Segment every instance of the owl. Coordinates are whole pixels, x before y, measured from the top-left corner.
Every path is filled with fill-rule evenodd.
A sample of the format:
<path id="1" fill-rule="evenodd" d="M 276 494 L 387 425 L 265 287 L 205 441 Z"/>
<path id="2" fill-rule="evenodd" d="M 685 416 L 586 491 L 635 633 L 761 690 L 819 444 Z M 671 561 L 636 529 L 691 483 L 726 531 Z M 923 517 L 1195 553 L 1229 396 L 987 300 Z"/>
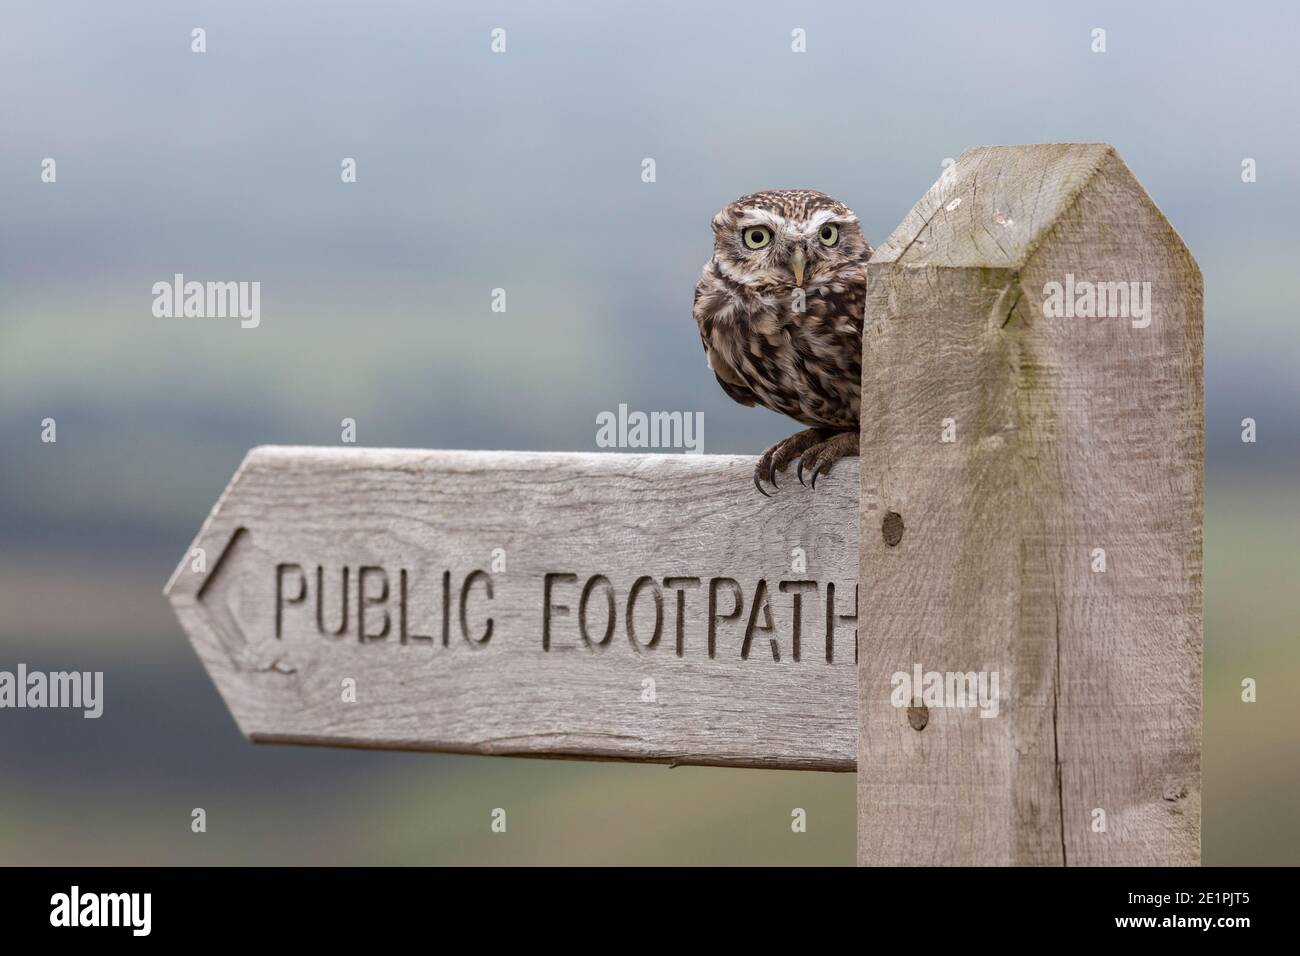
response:
<path id="1" fill-rule="evenodd" d="M 724 392 L 743 405 L 762 405 L 809 426 L 767 449 L 757 463 L 753 483 L 766 496 L 765 482 L 776 489 L 776 473 L 797 460 L 799 482 L 808 471 L 811 485 L 840 458 L 858 455 L 862 328 L 864 319 L 866 266 L 872 252 L 855 214 L 845 205 L 815 190 L 783 189 L 746 195 L 725 207 L 713 218 L 714 250 L 695 289 L 693 310 L 708 363 Z"/>

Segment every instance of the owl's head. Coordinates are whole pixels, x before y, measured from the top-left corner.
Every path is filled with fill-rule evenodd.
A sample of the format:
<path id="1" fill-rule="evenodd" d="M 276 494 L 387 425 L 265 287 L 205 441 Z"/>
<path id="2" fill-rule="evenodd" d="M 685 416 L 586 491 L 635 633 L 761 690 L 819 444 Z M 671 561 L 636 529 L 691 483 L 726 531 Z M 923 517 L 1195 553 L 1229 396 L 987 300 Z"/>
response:
<path id="1" fill-rule="evenodd" d="M 747 285 L 777 288 L 810 287 L 834 277 L 847 266 L 861 267 L 873 251 L 863 236 L 857 217 L 847 206 L 820 192 L 803 189 L 768 190 L 745 196 L 724 207 L 713 219 L 716 257 L 722 273 L 733 281 Z"/>

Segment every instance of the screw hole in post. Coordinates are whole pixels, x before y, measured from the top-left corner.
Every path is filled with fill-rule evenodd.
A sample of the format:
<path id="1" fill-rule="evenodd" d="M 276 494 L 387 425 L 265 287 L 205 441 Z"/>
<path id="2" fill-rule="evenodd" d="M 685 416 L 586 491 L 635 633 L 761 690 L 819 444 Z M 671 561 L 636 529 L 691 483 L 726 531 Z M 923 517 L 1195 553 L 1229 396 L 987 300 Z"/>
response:
<path id="1" fill-rule="evenodd" d="M 890 547 L 894 547 L 900 542 L 903 535 L 904 525 L 902 518 L 897 512 L 889 511 L 882 522 L 882 532 L 885 543 Z"/>
<path id="2" fill-rule="evenodd" d="M 907 709 L 907 718 L 911 727 L 918 732 L 924 730 L 928 723 L 929 717 L 928 707 L 922 703 L 922 705 L 910 706 Z"/>

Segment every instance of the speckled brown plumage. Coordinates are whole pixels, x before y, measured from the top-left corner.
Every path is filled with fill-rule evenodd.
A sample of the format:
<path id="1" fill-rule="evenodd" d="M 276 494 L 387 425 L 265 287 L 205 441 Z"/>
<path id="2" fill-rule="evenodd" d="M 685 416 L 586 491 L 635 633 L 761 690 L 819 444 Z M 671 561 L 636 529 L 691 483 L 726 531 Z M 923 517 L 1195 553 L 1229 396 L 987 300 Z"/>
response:
<path id="1" fill-rule="evenodd" d="M 768 449 L 759 462 L 754 481 L 762 492 L 762 481 L 775 483 L 775 473 L 799 457 L 800 471 L 809 470 L 813 481 L 843 455 L 857 453 L 865 267 L 872 251 L 852 210 L 830 197 L 812 190 L 773 190 L 741 197 L 714 216 L 715 249 L 695 289 L 694 314 L 711 370 L 726 393 L 743 405 L 762 405 L 812 427 Z"/>

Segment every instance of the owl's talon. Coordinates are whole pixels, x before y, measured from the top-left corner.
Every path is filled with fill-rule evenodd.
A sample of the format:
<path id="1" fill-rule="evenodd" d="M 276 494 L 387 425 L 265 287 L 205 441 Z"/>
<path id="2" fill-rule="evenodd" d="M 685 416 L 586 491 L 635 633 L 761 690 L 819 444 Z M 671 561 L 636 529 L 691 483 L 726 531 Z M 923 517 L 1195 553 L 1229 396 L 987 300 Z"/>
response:
<path id="1" fill-rule="evenodd" d="M 815 490 L 817 478 L 830 473 L 835 462 L 845 457 L 857 457 L 859 435 L 854 431 L 846 431 L 835 434 L 823 441 L 807 449 L 800 460 L 800 474 L 806 464 L 810 473 L 810 487 Z"/>
<path id="2" fill-rule="evenodd" d="M 824 474 L 829 474 L 833 461 L 819 461 L 814 471 L 811 483 L 811 487 L 815 490 L 816 482 L 817 478 Z"/>
<path id="3" fill-rule="evenodd" d="M 757 463 L 755 477 L 756 487 L 763 481 L 771 483 L 774 489 L 779 490 L 776 479 L 776 474 L 798 460 L 800 455 L 823 442 L 831 432 L 824 428 L 809 428 L 795 434 L 773 445 L 764 452 Z M 800 460 L 797 476 L 801 484 L 806 485 L 802 473 L 802 466 L 804 462 Z M 758 489 L 768 497 L 772 497 L 765 492 Z"/>
<path id="4" fill-rule="evenodd" d="M 816 478 L 823 474 L 829 474 L 834 461 L 832 460 L 819 460 L 818 464 L 813 477 L 813 487 L 815 488 Z"/>
<path id="5" fill-rule="evenodd" d="M 772 464 L 773 453 L 777 446 L 772 446 L 760 458 L 755 468 L 754 479 L 755 486 L 760 493 L 767 497 L 772 497 L 762 487 L 762 482 L 766 480 L 773 485 L 773 489 L 777 488 L 774 471 Z"/>
<path id="6" fill-rule="evenodd" d="M 817 463 L 817 455 L 822 443 L 818 443 L 805 451 L 799 461 L 798 470 L 801 482 L 803 481 L 802 475 L 805 469 L 808 470 L 810 479 L 814 482 L 813 486 L 815 489 L 815 471 Z"/>

